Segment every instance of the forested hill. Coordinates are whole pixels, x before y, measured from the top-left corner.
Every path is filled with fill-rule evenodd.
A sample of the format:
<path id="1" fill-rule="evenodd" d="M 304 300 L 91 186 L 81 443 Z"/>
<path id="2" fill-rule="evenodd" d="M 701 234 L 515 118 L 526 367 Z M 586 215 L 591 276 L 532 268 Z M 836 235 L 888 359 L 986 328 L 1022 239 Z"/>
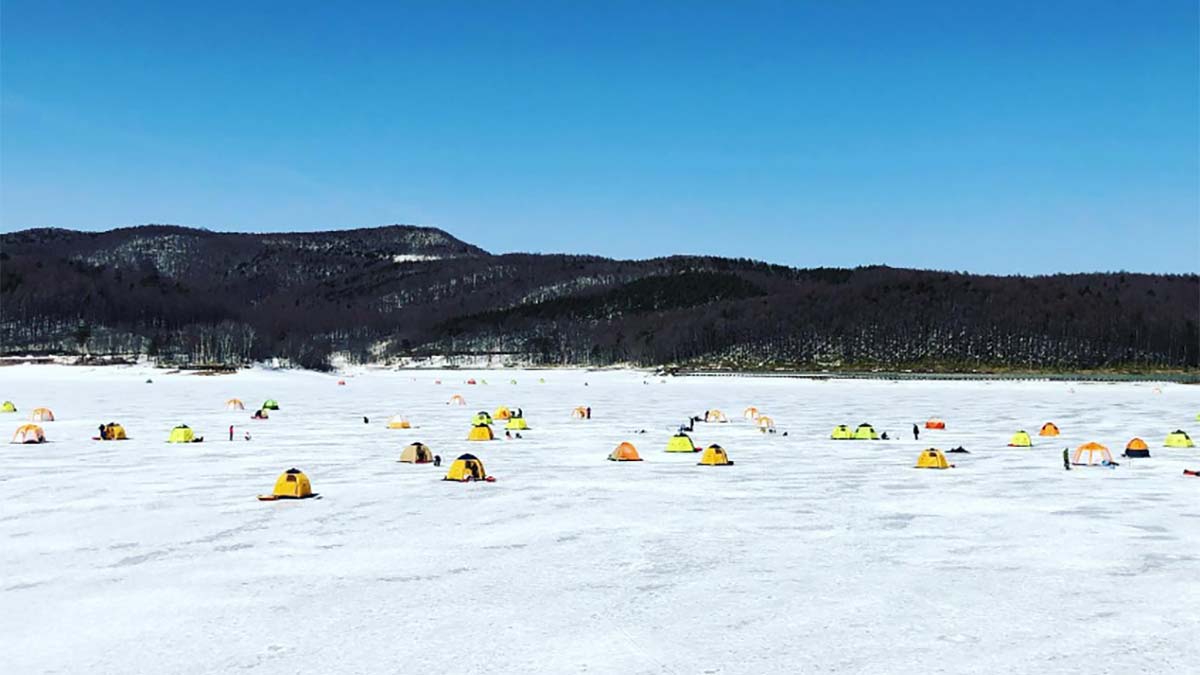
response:
<path id="1" fill-rule="evenodd" d="M 172 364 L 239 364 L 278 356 L 305 367 L 324 368 L 333 354 L 354 362 L 388 362 L 428 355 L 506 354 L 513 363 L 599 365 L 616 363 L 764 368 L 1092 369 L 1096 368 L 1195 369 L 1200 355 L 1200 280 L 1196 275 L 1076 274 L 1035 277 L 1004 277 L 873 267 L 850 269 L 795 269 L 746 260 L 694 257 L 623 261 L 587 256 L 514 254 L 494 255 L 433 228 L 398 226 L 313 233 L 238 234 L 168 226 L 143 226 L 98 233 L 40 228 L 0 235 L 0 349 L 5 354 L 146 354 Z"/>

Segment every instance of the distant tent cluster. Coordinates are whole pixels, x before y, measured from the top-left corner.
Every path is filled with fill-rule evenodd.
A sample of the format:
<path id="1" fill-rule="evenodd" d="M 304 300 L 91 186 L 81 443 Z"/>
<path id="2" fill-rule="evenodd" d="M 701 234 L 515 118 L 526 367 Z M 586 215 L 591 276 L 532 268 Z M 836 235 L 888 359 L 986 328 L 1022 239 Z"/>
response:
<path id="1" fill-rule="evenodd" d="M 873 426 L 866 423 L 859 425 L 856 429 L 852 430 L 845 424 L 836 426 L 831 434 L 831 440 L 878 440 L 879 436 Z"/>

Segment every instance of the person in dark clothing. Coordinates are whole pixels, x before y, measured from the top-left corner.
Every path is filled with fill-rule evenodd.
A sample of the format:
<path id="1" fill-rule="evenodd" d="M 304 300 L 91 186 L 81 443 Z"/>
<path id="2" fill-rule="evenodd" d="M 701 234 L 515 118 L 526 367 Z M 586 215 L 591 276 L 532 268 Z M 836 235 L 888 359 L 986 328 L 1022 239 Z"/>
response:
<path id="1" fill-rule="evenodd" d="M 592 410 L 589 405 L 586 409 L 586 419 L 591 419 L 591 416 Z"/>
<path id="2" fill-rule="evenodd" d="M 1062 452 L 1062 457 L 1065 470 L 1071 470 L 1070 462 L 1069 457 L 1069 448 L 1064 448 Z"/>
<path id="3" fill-rule="evenodd" d="M 107 430 L 105 425 L 101 424 L 99 427 L 99 438 L 102 440 L 107 440 Z"/>
<path id="4" fill-rule="evenodd" d="M 440 455 L 434 455 L 433 460 L 433 465 L 438 468 L 441 464 L 441 459 Z"/>
<path id="5" fill-rule="evenodd" d="M 234 439 L 234 425 L 230 425 L 229 428 L 229 441 L 233 441 Z"/>
<path id="6" fill-rule="evenodd" d="M 971 454 L 966 449 L 960 446 L 947 451 L 948 453 Z"/>
<path id="7" fill-rule="evenodd" d="M 919 440 L 919 430 L 918 425 L 914 424 L 912 429 L 914 438 L 914 440 Z"/>
<path id="8" fill-rule="evenodd" d="M 880 436 L 881 440 L 889 440 L 888 432 L 884 431 Z"/>
<path id="9" fill-rule="evenodd" d="M 368 424 L 369 422 L 369 420 L 367 416 L 363 416 L 363 422 L 364 424 Z"/>
<path id="10" fill-rule="evenodd" d="M 506 430 L 505 433 L 505 438 L 507 439 L 511 439 L 512 437 L 510 431 Z"/>

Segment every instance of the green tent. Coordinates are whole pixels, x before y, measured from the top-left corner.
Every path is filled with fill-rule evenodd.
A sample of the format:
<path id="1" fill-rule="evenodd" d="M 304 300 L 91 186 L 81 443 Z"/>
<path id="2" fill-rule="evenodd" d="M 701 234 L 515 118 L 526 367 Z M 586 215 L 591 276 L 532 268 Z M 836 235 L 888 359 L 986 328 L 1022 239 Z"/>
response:
<path id="1" fill-rule="evenodd" d="M 262 404 L 261 409 L 266 410 L 278 410 L 280 409 L 279 405 L 276 400 L 272 399 L 268 399 Z"/>

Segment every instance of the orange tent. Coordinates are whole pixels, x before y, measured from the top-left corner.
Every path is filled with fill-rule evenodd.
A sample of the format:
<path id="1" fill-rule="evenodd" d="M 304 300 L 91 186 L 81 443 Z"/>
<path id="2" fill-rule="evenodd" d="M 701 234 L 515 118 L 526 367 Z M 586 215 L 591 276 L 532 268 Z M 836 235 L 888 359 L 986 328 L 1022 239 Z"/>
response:
<path id="1" fill-rule="evenodd" d="M 46 441 L 44 433 L 40 426 L 32 424 L 26 424 L 19 427 L 14 434 L 11 443 L 20 444 L 42 443 Z"/>
<path id="2" fill-rule="evenodd" d="M 33 410 L 31 414 L 31 421 L 36 422 L 51 422 L 55 420 L 53 412 L 47 408 L 41 407 Z"/>
<path id="3" fill-rule="evenodd" d="M 945 421 L 938 419 L 929 419 L 925 424 L 925 429 L 945 429 Z"/>
<path id="4" fill-rule="evenodd" d="M 449 399 L 448 404 L 451 405 L 456 405 L 465 406 L 466 404 L 465 399 L 461 395 L 455 394 Z"/>
<path id="5" fill-rule="evenodd" d="M 1132 458 L 1146 458 L 1150 457 L 1149 448 L 1142 438 L 1135 437 L 1129 441 L 1125 449 L 1124 456 Z"/>
<path id="6" fill-rule="evenodd" d="M 1072 459 L 1072 464 L 1081 465 L 1097 465 L 1106 461 L 1112 463 L 1112 456 L 1108 449 L 1104 446 L 1095 442 L 1089 442 L 1078 447 L 1075 452 Z"/>
<path id="7" fill-rule="evenodd" d="M 757 407 L 751 406 L 746 408 L 743 412 L 743 417 L 748 420 L 756 420 L 759 415 L 759 411 Z"/>
<path id="8" fill-rule="evenodd" d="M 1048 436 L 1052 437 L 1060 434 L 1059 428 L 1052 422 L 1046 422 L 1041 428 L 1039 432 L 1039 436 Z"/>
<path id="9" fill-rule="evenodd" d="M 623 442 L 607 457 L 611 461 L 643 461 L 639 455 L 635 446 L 628 442 Z"/>

